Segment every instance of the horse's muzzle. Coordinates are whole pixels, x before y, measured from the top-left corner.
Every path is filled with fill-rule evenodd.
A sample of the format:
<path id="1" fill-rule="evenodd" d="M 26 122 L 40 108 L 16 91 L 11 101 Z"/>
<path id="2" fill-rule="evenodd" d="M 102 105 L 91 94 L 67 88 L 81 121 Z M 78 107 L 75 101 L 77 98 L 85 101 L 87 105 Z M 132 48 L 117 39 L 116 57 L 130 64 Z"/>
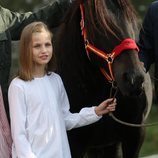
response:
<path id="1" fill-rule="evenodd" d="M 123 79 L 125 86 L 128 91 L 128 94 L 133 96 L 138 95 L 140 95 L 141 94 L 143 90 L 144 76 L 143 74 L 135 72 L 127 72 L 123 74 Z"/>

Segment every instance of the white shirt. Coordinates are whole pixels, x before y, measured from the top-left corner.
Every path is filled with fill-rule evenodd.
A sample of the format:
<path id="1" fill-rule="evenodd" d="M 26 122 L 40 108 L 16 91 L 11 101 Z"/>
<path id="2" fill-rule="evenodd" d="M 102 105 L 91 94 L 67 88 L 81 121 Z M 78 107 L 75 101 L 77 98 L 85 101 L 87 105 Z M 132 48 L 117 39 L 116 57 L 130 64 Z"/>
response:
<path id="1" fill-rule="evenodd" d="M 80 109 L 82 110 L 78 113 L 70 114 L 69 107 L 69 103 L 66 92 L 61 79 L 58 74 L 53 73 L 52 72 L 50 76 L 46 75 L 40 78 L 36 78 L 31 81 L 24 81 L 18 78 L 16 78 L 11 82 L 8 95 L 9 99 L 10 112 L 11 122 L 11 129 L 13 141 L 12 152 L 12 158 L 71 158 L 71 156 L 68 142 L 66 130 L 87 125 L 97 121 L 102 117 L 99 117 L 95 114 L 94 107 Z"/>

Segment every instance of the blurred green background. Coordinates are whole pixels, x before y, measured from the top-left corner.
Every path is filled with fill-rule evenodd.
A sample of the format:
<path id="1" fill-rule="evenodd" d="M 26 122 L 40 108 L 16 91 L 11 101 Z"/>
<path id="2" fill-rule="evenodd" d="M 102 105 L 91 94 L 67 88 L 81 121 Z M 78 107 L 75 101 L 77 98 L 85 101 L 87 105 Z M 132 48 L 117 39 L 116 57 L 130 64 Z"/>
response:
<path id="1" fill-rule="evenodd" d="M 37 10 L 37 9 L 46 5 L 53 0 L 0 0 L 0 4 L 4 7 L 11 9 L 12 11 L 16 11 L 21 12 Z M 146 130 L 146 137 L 141 151 L 140 156 L 144 156 L 149 155 L 158 154 L 158 126 L 155 126 L 151 127 L 147 127 Z M 148 7 L 149 7 L 150 3 L 154 1 L 155 0 L 131 0 L 138 14 L 141 21 L 143 19 Z M 13 49 L 12 58 L 13 58 L 12 75 L 14 74 L 17 69 L 17 48 L 18 42 L 13 41 L 12 45 Z M 148 122 L 158 122 L 158 106 L 153 105 L 150 115 L 148 119 Z M 158 156 L 156 157 L 153 158 L 158 158 Z"/>

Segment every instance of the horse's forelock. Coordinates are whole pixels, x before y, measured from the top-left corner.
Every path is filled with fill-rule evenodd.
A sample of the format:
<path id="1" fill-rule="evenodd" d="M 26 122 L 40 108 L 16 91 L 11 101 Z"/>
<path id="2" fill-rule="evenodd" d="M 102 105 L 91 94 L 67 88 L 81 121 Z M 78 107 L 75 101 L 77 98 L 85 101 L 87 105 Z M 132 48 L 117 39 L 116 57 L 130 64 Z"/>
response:
<path id="1" fill-rule="evenodd" d="M 118 21 L 117 17 L 115 16 L 119 16 L 120 20 L 122 17 L 124 21 L 125 20 L 126 25 L 130 25 L 131 27 L 127 28 L 130 30 L 127 30 L 131 35 L 133 37 L 135 33 L 134 31 L 138 28 L 137 26 L 137 22 L 136 13 L 133 7 L 128 0 L 108 0 L 110 1 L 104 0 L 85 0 L 85 1 L 87 4 L 88 8 L 86 8 L 87 12 L 89 12 L 87 17 L 87 21 L 92 21 L 90 22 L 94 27 L 95 29 L 99 31 L 100 30 L 106 34 L 108 32 L 116 37 L 118 37 L 117 33 L 123 34 L 122 29 L 123 31 L 122 27 L 120 27 L 116 21 Z M 115 8 L 110 8 L 110 7 L 114 7 Z"/>

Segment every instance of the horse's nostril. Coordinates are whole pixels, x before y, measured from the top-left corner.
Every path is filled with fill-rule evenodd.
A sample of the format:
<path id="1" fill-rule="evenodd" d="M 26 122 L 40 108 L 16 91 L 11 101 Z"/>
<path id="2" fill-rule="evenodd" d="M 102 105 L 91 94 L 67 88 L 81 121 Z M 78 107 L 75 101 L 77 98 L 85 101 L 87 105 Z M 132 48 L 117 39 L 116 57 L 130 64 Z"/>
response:
<path id="1" fill-rule="evenodd" d="M 142 87 L 142 83 L 144 82 L 144 78 L 143 75 L 139 74 L 139 75 L 136 73 L 131 73 L 127 72 L 123 74 L 123 78 L 126 83 L 130 85 L 135 87 L 136 88 L 137 87 L 138 88 Z"/>
<path id="2" fill-rule="evenodd" d="M 134 77 L 132 73 L 125 72 L 123 75 L 124 81 L 127 83 L 131 83 L 129 84 L 133 85 L 135 81 L 134 82 Z"/>

